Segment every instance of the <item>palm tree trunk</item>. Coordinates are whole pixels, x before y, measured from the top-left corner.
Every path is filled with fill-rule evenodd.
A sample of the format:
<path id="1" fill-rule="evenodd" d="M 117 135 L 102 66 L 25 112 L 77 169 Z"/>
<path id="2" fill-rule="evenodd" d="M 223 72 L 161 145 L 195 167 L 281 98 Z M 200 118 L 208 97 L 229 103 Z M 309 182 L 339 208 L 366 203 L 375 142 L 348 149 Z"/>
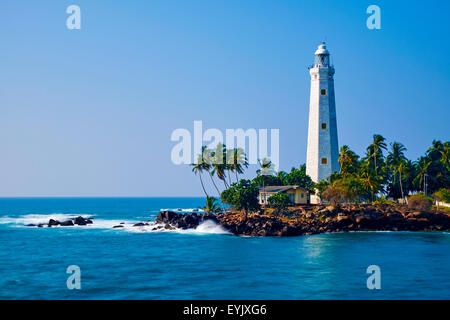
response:
<path id="1" fill-rule="evenodd" d="M 399 180 L 400 186 L 402 197 L 402 199 L 404 199 L 404 195 L 402 186 L 401 175 L 401 171 L 399 171 Z"/>
<path id="2" fill-rule="evenodd" d="M 199 178 L 200 178 L 201 185 L 206 196 L 209 197 L 209 196 L 205 189 L 204 184 L 202 180 L 201 174 L 199 174 Z"/>
<path id="3" fill-rule="evenodd" d="M 209 174 L 212 182 L 214 186 L 218 193 L 219 199 L 220 201 L 220 192 L 217 186 L 214 181 L 214 179 L 211 173 L 211 172 L 208 171 Z M 225 212 L 225 208 L 223 203 L 221 200 L 223 211 L 224 212 Z"/>
<path id="4" fill-rule="evenodd" d="M 236 183 L 239 183 L 238 177 L 238 173 L 239 172 L 235 171 L 236 177 Z"/>

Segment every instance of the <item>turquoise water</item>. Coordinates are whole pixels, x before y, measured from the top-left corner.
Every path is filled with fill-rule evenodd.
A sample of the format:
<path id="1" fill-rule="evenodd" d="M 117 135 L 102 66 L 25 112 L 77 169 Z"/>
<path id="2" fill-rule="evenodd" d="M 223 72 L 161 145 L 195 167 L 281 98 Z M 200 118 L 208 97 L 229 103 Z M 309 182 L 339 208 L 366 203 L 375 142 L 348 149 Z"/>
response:
<path id="1" fill-rule="evenodd" d="M 142 228 L 130 226 L 136 222 L 154 219 L 159 210 L 170 208 L 179 209 L 198 208 L 205 201 L 200 198 L 101 198 L 73 198 L 69 199 L 0 199 L 0 299 L 450 299 L 450 233 L 399 233 L 389 232 L 325 234 L 290 238 L 272 238 L 238 237 L 227 234 L 217 225 L 205 225 L 196 230 L 155 232 L 150 227 Z M 34 228 L 23 224 L 49 221 L 49 217 L 62 219 L 80 215 L 94 217 L 94 224 L 82 227 Z M 368 290 L 366 268 L 370 265 L 378 265 L 381 269 L 381 290 Z M 81 270 L 81 290 L 69 290 L 66 285 L 68 265 L 78 265 Z M 111 229 L 123 221 L 125 229 Z"/>

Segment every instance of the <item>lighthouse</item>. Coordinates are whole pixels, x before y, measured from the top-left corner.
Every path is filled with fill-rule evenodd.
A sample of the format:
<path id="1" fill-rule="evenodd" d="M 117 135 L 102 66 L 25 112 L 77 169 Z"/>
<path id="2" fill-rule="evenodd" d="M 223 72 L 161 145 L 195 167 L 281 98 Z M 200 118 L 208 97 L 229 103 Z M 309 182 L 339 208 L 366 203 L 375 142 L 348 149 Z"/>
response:
<path id="1" fill-rule="evenodd" d="M 310 100 L 308 134 L 306 173 L 311 177 L 314 182 L 318 182 L 327 178 L 334 172 L 339 172 L 338 153 L 338 143 L 336 113 L 334 83 L 334 75 L 335 71 L 330 62 L 330 55 L 323 41 L 318 47 L 315 53 L 315 60 L 314 65 L 309 68 L 311 79 Z M 311 196 L 311 202 L 316 203 L 319 201 L 318 196 Z"/>

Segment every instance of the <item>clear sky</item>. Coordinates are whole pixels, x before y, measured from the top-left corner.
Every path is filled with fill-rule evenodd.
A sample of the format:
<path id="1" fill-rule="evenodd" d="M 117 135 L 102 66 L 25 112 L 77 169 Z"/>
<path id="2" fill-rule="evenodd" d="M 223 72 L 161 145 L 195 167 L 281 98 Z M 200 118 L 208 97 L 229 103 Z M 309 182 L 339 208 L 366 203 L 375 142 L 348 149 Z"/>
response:
<path id="1" fill-rule="evenodd" d="M 248 0 L 136 1 L 70 0 L 39 1 L 7 0 L 0 3 L 0 196 L 202 196 L 201 184 L 186 165 L 176 166 L 171 162 L 170 153 L 175 143 L 170 141 L 171 132 L 179 127 L 193 131 L 193 120 L 202 120 L 204 128 L 270 128 L 280 129 L 280 166 L 284 171 L 305 162 L 309 98 L 309 75 L 307 66 L 313 63 L 313 53 L 321 41 L 326 40 L 336 69 L 335 82 L 339 143 L 348 145 L 359 154 L 363 153 L 374 133 L 382 134 L 390 141 L 401 141 L 408 149 L 407 156 L 415 159 L 426 150 L 434 139 L 449 140 L 450 47 L 449 1 L 318 1 Z M 81 30 L 68 30 L 66 9 L 71 3 L 81 7 Z M 366 9 L 371 3 L 381 7 L 381 30 L 368 30 Z M 255 168 L 250 167 L 249 176 L 254 174 Z"/>

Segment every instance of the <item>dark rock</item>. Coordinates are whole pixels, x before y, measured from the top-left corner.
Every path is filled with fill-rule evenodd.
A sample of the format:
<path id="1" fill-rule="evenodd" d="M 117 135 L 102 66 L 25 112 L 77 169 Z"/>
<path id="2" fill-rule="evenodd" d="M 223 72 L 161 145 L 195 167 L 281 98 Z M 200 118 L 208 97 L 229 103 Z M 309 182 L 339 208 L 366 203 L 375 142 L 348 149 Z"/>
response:
<path id="1" fill-rule="evenodd" d="M 28 224 L 25 226 L 30 227 L 34 227 L 37 225 L 33 224 Z"/>
<path id="2" fill-rule="evenodd" d="M 117 226 L 113 226 L 113 228 L 122 228 L 125 226 L 121 225 L 115 225 Z"/>
<path id="3" fill-rule="evenodd" d="M 150 225 L 147 223 L 137 223 L 132 226 L 137 227 L 138 227 Z"/>
<path id="4" fill-rule="evenodd" d="M 87 220 L 84 218 L 80 216 L 76 217 L 73 221 L 74 221 L 74 224 L 81 225 L 85 225 L 87 224 Z"/>
<path id="5" fill-rule="evenodd" d="M 74 226 L 74 224 L 72 220 L 66 220 L 68 221 L 64 221 L 59 224 L 62 226 Z"/>
<path id="6" fill-rule="evenodd" d="M 48 227 L 56 226 L 60 224 L 60 222 L 56 220 L 52 219 L 50 219 L 48 223 Z"/>

